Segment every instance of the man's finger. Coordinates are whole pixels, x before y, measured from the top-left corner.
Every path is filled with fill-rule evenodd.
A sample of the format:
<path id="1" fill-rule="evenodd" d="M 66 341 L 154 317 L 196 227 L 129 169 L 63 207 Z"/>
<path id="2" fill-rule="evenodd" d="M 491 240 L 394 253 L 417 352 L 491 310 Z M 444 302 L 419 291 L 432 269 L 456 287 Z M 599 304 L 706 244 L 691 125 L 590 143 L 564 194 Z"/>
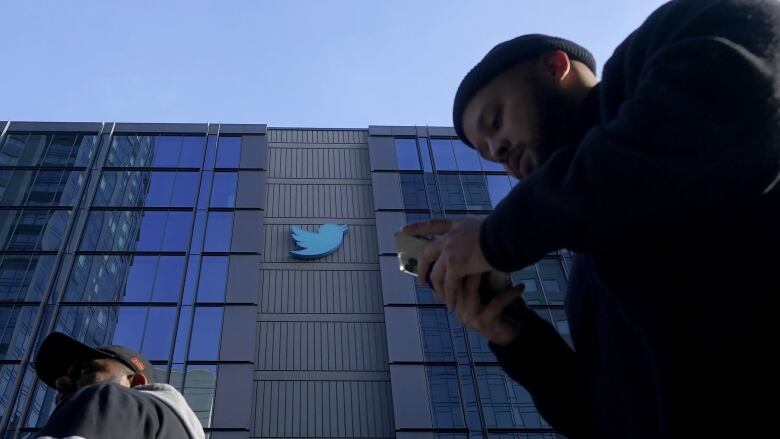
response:
<path id="1" fill-rule="evenodd" d="M 448 300 L 448 306 L 451 302 L 451 308 L 454 308 L 461 294 L 467 276 L 454 270 L 450 264 L 447 269 L 444 275 L 444 280 L 443 287 Z"/>
<path id="2" fill-rule="evenodd" d="M 401 228 L 400 233 L 413 236 L 428 235 L 440 235 L 445 233 L 451 229 L 453 223 L 451 220 L 441 219 L 433 219 L 433 220 L 411 223 L 405 225 Z"/>
<path id="3" fill-rule="evenodd" d="M 462 322 L 470 326 L 471 326 L 474 319 L 482 310 L 482 305 L 479 296 L 479 288 L 481 279 L 481 275 L 471 275 L 466 278 L 463 289 L 461 291 L 461 295 L 458 299 L 458 314 Z"/>
<path id="4" fill-rule="evenodd" d="M 485 307 L 479 318 L 485 321 L 490 321 L 500 317 L 506 307 L 512 302 L 521 298 L 523 289 L 522 284 L 500 293 L 491 299 L 491 300 Z"/>
<path id="5" fill-rule="evenodd" d="M 431 271 L 433 265 L 436 261 L 440 254 L 443 246 L 442 240 L 435 240 L 426 245 L 420 258 L 417 265 L 418 280 L 418 285 L 423 286 L 429 280 L 428 277 Z"/>
<path id="6" fill-rule="evenodd" d="M 449 296 L 444 288 L 444 279 L 447 266 L 441 260 L 437 260 L 434 264 L 430 274 L 430 281 L 432 286 L 442 301 L 446 304 L 448 308 L 452 308 Z"/>

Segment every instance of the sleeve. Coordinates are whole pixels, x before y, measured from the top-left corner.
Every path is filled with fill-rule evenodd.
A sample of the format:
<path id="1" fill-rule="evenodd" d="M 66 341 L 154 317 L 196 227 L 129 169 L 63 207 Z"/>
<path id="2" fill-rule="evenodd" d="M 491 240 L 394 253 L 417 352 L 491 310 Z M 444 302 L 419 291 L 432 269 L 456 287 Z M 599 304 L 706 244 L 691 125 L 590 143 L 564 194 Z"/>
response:
<path id="1" fill-rule="evenodd" d="M 46 424 L 38 434 L 41 438 L 64 438 L 75 437 L 88 439 L 107 438 L 155 438 L 160 428 L 159 420 L 154 409 L 136 397 L 129 391 L 116 384 L 97 384 L 82 389 L 56 409 Z"/>
<path id="2" fill-rule="evenodd" d="M 780 162 L 776 63 L 773 43 L 779 23 L 777 4 L 750 2 L 721 1 L 709 3 L 681 25 L 660 35 L 677 10 L 665 11 L 658 24 L 640 37 L 650 41 L 624 43 L 613 58 L 621 56 L 624 64 L 607 67 L 601 91 L 608 102 L 617 92 L 620 108 L 587 133 L 580 143 L 556 151 L 536 172 L 517 185 L 486 220 L 481 231 L 480 245 L 487 261 L 498 270 L 511 271 L 527 266 L 551 251 L 561 248 L 592 252 L 613 250 L 624 244 L 663 233 L 685 233 L 715 217 L 738 214 L 741 207 L 757 200 L 777 183 Z M 674 2 L 677 9 L 706 2 Z M 611 78 L 616 85 L 605 91 Z"/>
<path id="3" fill-rule="evenodd" d="M 584 381 L 575 353 L 566 343 L 551 324 L 531 311 L 524 319 L 521 334 L 517 339 L 505 347 L 490 343 L 490 347 L 506 374 L 527 389 L 533 399 L 538 411 L 550 425 L 571 439 L 595 437 L 595 424 L 586 393 Z"/>

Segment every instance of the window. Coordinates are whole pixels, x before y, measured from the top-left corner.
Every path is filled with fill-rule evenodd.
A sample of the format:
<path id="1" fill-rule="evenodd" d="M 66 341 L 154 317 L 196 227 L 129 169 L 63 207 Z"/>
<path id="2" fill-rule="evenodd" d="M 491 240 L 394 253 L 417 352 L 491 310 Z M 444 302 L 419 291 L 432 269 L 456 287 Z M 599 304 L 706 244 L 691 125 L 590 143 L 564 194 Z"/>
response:
<path id="1" fill-rule="evenodd" d="M 196 168 L 200 167 L 202 162 L 205 143 L 205 136 L 183 136 L 182 140 L 181 153 L 179 161 L 179 167 Z"/>
<path id="2" fill-rule="evenodd" d="M 192 212 L 138 211 L 92 211 L 89 215 L 80 246 L 81 251 L 185 251 L 188 237 L 192 222 Z"/>
<path id="3" fill-rule="evenodd" d="M 460 428 L 464 427 L 464 423 L 463 412 L 461 407 L 459 387 L 455 368 L 448 366 L 427 366 L 426 370 L 430 392 L 430 397 L 431 409 L 434 427 L 439 428 Z"/>
<path id="4" fill-rule="evenodd" d="M 458 169 L 462 171 L 480 171 L 482 170 L 479 157 L 476 151 L 458 139 L 454 139 L 452 143 L 457 163 Z"/>
<path id="5" fill-rule="evenodd" d="M 395 146 L 398 165 L 398 170 L 420 170 L 420 160 L 418 154 L 417 145 L 415 139 L 395 139 Z"/>
<path id="6" fill-rule="evenodd" d="M 573 348 L 573 343 L 569 327 L 569 323 L 565 311 L 561 309 L 551 309 L 550 312 L 552 317 L 552 321 L 559 333 L 569 346 Z"/>
<path id="7" fill-rule="evenodd" d="M 420 155 L 422 159 L 423 169 L 425 172 L 429 173 L 433 171 L 429 149 L 428 138 L 424 137 L 421 137 L 417 139 L 419 147 Z"/>
<path id="8" fill-rule="evenodd" d="M 190 343 L 189 358 L 191 360 L 210 361 L 218 359 L 219 349 L 221 337 L 222 326 L 223 308 L 219 307 L 198 307 L 195 310 Z"/>
<path id="9" fill-rule="evenodd" d="M 425 182 L 426 188 L 427 193 L 431 211 L 435 214 L 440 214 L 442 210 L 441 205 L 439 199 L 438 189 L 436 184 L 436 180 L 433 173 L 425 172 L 423 176 Z"/>
<path id="10" fill-rule="evenodd" d="M 210 206 L 220 208 L 231 208 L 235 207 L 236 199 L 236 191 L 238 179 L 238 174 L 235 172 L 215 172 L 213 175 L 213 183 L 210 201 Z"/>
<path id="11" fill-rule="evenodd" d="M 496 362 L 497 360 L 495 356 L 490 349 L 488 340 L 477 331 L 470 328 L 467 331 L 473 360 L 476 362 Z"/>
<path id="12" fill-rule="evenodd" d="M 21 360 L 33 330 L 38 308 L 38 306 L 26 306 L 4 305 L 0 307 L 0 360 Z"/>
<path id="13" fill-rule="evenodd" d="M 153 137 L 153 145 L 154 153 L 152 162 L 152 166 L 157 167 L 177 167 L 179 160 L 179 156 L 181 153 L 181 148 L 182 140 L 181 136 L 162 135 Z"/>
<path id="14" fill-rule="evenodd" d="M 0 413 L 5 414 L 9 412 L 9 408 L 16 402 L 11 399 L 19 369 L 19 364 L 0 364 Z"/>
<path id="15" fill-rule="evenodd" d="M 454 361 L 452 341 L 451 342 L 450 329 L 446 309 L 442 308 L 429 308 L 427 309 L 419 309 L 419 314 L 424 355 L 426 361 Z"/>
<path id="16" fill-rule="evenodd" d="M 450 174 L 439 174 L 438 178 L 444 210 L 465 210 L 466 208 L 465 200 L 459 175 Z"/>
<path id="17" fill-rule="evenodd" d="M 7 231 L 5 236 L 0 236 L 0 250 L 11 251 L 57 251 L 62 241 L 70 214 L 69 211 L 23 210 L 6 210 L 0 212 L 0 230 Z"/>
<path id="18" fill-rule="evenodd" d="M 480 366 L 475 368 L 480 398 L 482 404 L 484 417 L 487 428 L 547 428 L 547 424 L 538 413 L 528 392 L 506 376 L 499 366 Z"/>
<path id="19" fill-rule="evenodd" d="M 567 288 L 567 279 L 560 259 L 544 259 L 538 263 L 539 271 L 542 282 L 542 286 L 548 303 L 555 305 L 560 305 L 564 304 L 565 292 Z"/>
<path id="20" fill-rule="evenodd" d="M 226 256 L 203 256 L 201 260 L 201 267 L 198 284 L 198 289 L 197 302 L 224 302 L 227 280 L 229 258 Z"/>
<path id="21" fill-rule="evenodd" d="M 0 148 L 0 165 L 15 166 L 15 165 L 26 166 L 42 165 L 47 166 L 85 166 L 91 158 L 95 144 L 96 136 L 87 134 L 67 133 L 46 134 L 10 133 Z"/>
<path id="22" fill-rule="evenodd" d="M 134 135 L 117 135 L 113 136 L 111 145 L 106 162 L 106 166 L 117 167 L 199 167 L 202 160 L 205 141 L 205 136 L 195 136 L 161 135 L 157 136 L 132 134 Z"/>
<path id="23" fill-rule="evenodd" d="M 49 170 L 18 170 L 0 170 L 0 205 L 5 206 L 72 206 L 83 182 L 83 173 L 79 171 Z"/>
<path id="24" fill-rule="evenodd" d="M 448 139 L 431 139 L 431 146 L 434 158 L 434 162 L 437 171 L 457 171 L 457 166 L 453 152 L 451 141 Z"/>
<path id="25" fill-rule="evenodd" d="M 539 286 L 539 279 L 537 270 L 535 265 L 530 266 L 525 268 L 511 273 L 511 278 L 513 283 L 516 284 L 522 283 L 524 286 L 523 297 L 529 305 L 536 305 L 545 304 L 546 300 Z"/>
<path id="26" fill-rule="evenodd" d="M 39 300 L 42 296 L 44 291 L 56 257 L 52 255 L 5 255 L 0 257 L 0 301 L 32 301 Z"/>
<path id="27" fill-rule="evenodd" d="M 205 238 L 204 243 L 204 251 L 209 252 L 230 252 L 233 221 L 233 212 L 209 212 L 207 221 Z"/>
<path id="28" fill-rule="evenodd" d="M 404 204 L 404 208 L 409 209 L 429 209 L 426 196 L 426 187 L 423 180 L 423 176 L 419 174 L 401 174 L 400 176 L 402 196 Z"/>
<path id="29" fill-rule="evenodd" d="M 503 175 L 487 175 L 488 190 L 492 207 L 496 207 L 501 200 L 510 192 L 511 188 L 510 182 L 507 176 Z"/>
<path id="30" fill-rule="evenodd" d="M 235 136 L 219 136 L 216 163 L 216 168 L 239 168 L 241 146 L 241 137 Z"/>
<path id="31" fill-rule="evenodd" d="M 492 208 L 484 175 L 480 174 L 465 174 L 460 176 L 464 191 L 467 208 L 470 210 L 489 210 Z"/>
<path id="32" fill-rule="evenodd" d="M 211 426 L 214 399 L 217 375 L 217 365 L 188 365 L 186 371 L 182 393 L 191 408 L 198 418 L 202 426 L 207 428 Z"/>

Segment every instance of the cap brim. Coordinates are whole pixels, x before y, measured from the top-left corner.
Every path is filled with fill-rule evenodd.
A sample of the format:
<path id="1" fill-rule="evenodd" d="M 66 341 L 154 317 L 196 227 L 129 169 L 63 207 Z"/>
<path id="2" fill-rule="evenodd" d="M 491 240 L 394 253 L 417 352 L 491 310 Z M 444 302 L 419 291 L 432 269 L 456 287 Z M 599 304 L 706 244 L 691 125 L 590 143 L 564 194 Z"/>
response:
<path id="1" fill-rule="evenodd" d="M 69 369 L 74 363 L 99 358 L 110 358 L 110 355 L 90 347 L 64 334 L 57 332 L 53 332 L 46 337 L 42 343 L 36 356 L 35 363 L 36 373 L 41 380 L 52 388 L 56 388 L 55 384 L 57 379 L 62 376 L 67 375 Z"/>

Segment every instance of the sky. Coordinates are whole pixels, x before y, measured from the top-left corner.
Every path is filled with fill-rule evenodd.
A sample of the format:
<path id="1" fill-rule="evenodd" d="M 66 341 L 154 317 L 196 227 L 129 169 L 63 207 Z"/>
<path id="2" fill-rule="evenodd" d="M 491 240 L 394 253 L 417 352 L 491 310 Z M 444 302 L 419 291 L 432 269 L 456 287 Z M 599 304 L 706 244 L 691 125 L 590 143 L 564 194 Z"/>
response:
<path id="1" fill-rule="evenodd" d="M 265 123 L 273 127 L 365 127 L 369 125 L 451 125 L 451 104 L 458 84 L 468 70 L 497 43 L 525 33 L 544 33 L 571 39 L 593 51 L 600 68 L 616 48 L 663 0 L 275 0 L 186 0 L 110 0 L 3 0 L 0 17 L 0 120 L 29 121 Z"/>

